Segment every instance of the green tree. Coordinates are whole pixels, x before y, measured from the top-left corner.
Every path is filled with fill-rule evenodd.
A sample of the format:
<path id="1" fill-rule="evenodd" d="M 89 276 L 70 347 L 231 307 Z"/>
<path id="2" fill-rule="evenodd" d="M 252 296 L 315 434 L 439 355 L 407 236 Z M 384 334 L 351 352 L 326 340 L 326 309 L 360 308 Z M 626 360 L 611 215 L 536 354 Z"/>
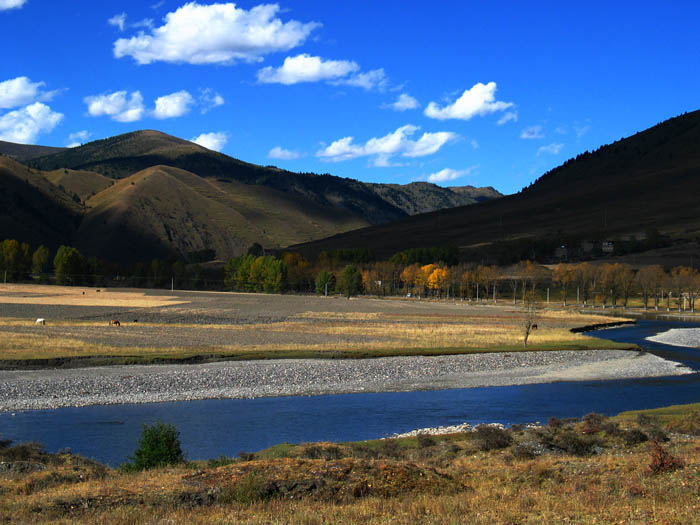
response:
<path id="1" fill-rule="evenodd" d="M 45 246 L 41 244 L 34 252 L 32 256 L 32 272 L 36 274 L 42 274 L 47 273 L 50 269 L 50 253 L 49 249 Z"/>
<path id="2" fill-rule="evenodd" d="M 144 424 L 142 428 L 142 432 L 138 447 L 131 458 L 131 462 L 121 466 L 125 470 L 139 471 L 181 463 L 185 461 L 179 439 L 179 433 L 173 425 L 157 422 L 151 426 Z"/>
<path id="3" fill-rule="evenodd" d="M 339 285 L 341 290 L 349 300 L 350 296 L 356 295 L 362 291 L 362 277 L 361 273 L 357 267 L 353 265 L 347 265 L 340 274 Z"/>
<path id="4" fill-rule="evenodd" d="M 76 248 L 67 246 L 60 246 L 54 259 L 54 267 L 56 280 L 57 284 L 65 284 L 72 285 L 78 282 L 85 266 L 85 258 Z"/>
<path id="5" fill-rule="evenodd" d="M 334 274 L 331 272 L 326 270 L 322 270 L 317 276 L 315 282 L 315 290 L 317 294 L 333 294 L 335 290 L 336 279 Z"/>

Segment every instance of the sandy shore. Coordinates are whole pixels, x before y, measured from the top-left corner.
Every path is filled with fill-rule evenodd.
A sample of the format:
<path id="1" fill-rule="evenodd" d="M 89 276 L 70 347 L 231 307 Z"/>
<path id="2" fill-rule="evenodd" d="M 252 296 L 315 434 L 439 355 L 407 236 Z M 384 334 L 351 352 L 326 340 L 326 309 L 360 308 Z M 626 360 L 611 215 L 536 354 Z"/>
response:
<path id="1" fill-rule="evenodd" d="M 566 351 L 503 353 L 424 357 L 420 356 L 356 360 L 281 360 L 224 362 L 196 365 L 121 366 L 27 371 L 0 371 L 0 411 L 47 409 L 70 406 L 140 403 L 222 398 L 239 398 L 367 392 L 428 390 L 574 381 L 667 376 L 694 372 L 674 362 L 644 352 L 594 351 Z"/>

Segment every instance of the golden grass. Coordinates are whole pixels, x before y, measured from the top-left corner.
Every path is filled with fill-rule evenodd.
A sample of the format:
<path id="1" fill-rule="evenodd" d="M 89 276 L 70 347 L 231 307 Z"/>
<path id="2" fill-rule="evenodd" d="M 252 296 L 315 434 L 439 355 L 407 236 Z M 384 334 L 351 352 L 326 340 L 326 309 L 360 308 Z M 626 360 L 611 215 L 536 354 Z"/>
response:
<path id="1" fill-rule="evenodd" d="M 89 287 L 74 287 L 45 285 L 0 284 L 0 303 L 11 304 L 55 305 L 76 306 L 134 307 L 139 308 L 156 307 L 183 304 L 187 302 L 174 297 L 149 295 L 142 292 L 124 291 L 114 291 L 101 288 L 98 293 L 97 288 Z"/>

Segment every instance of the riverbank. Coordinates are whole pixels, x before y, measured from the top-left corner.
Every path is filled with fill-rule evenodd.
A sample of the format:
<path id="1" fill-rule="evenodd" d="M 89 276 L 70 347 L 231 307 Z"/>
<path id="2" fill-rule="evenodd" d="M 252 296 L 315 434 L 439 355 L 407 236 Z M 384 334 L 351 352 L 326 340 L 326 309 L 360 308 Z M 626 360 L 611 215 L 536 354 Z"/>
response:
<path id="1" fill-rule="evenodd" d="M 668 345 L 690 348 L 700 348 L 700 328 L 674 328 L 662 333 L 647 338 L 647 340 Z"/>
<path id="2" fill-rule="evenodd" d="M 396 357 L 362 360 L 339 360 L 297 359 L 207 363 L 197 365 L 119 366 L 48 370 L 0 371 L 0 411 L 47 409 L 75 406 L 123 404 L 232 398 L 249 398 L 371 392 L 431 390 L 546 383 L 561 381 L 583 381 L 666 376 L 693 373 L 690 369 L 648 353 L 616 350 L 492 353 L 443 356 L 420 356 Z"/>

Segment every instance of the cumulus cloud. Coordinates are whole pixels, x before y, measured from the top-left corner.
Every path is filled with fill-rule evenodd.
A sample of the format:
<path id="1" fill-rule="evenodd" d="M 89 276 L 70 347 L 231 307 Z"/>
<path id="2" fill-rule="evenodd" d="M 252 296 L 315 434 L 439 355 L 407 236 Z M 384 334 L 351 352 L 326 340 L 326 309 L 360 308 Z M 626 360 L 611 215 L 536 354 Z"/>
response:
<path id="1" fill-rule="evenodd" d="M 204 114 L 210 110 L 216 107 L 223 105 L 225 102 L 224 98 L 217 92 L 210 88 L 200 90 L 199 102 L 201 109 L 201 113 Z"/>
<path id="2" fill-rule="evenodd" d="M 120 31 L 124 31 L 127 17 L 126 13 L 122 12 L 122 13 L 117 14 L 110 18 L 107 22 L 108 24 L 119 28 Z"/>
<path id="3" fill-rule="evenodd" d="M 285 160 L 294 160 L 300 158 L 301 155 L 297 152 L 290 150 L 288 150 L 278 146 L 276 146 L 269 151 L 268 156 L 269 158 Z"/>
<path id="4" fill-rule="evenodd" d="M 69 134 L 67 147 L 71 148 L 79 146 L 88 141 L 91 135 L 91 133 L 85 130 L 84 130 Z"/>
<path id="5" fill-rule="evenodd" d="M 56 93 L 55 91 L 49 92 L 44 92 L 41 88 L 46 84 L 43 82 L 33 82 L 28 78 L 24 76 L 0 82 L 0 109 L 7 109 L 15 107 L 23 106 L 35 101 L 49 101 Z"/>
<path id="6" fill-rule="evenodd" d="M 39 135 L 44 132 L 50 132 L 58 125 L 63 118 L 63 114 L 52 111 L 50 107 L 40 102 L 36 102 L 32 104 L 20 109 L 12 111 L 0 116 L 0 140 L 25 144 L 29 144 L 34 143 Z"/>
<path id="7" fill-rule="evenodd" d="M 561 151 L 565 144 L 559 143 L 552 143 L 548 145 L 543 146 L 538 149 L 537 154 L 539 156 L 544 153 L 545 154 L 551 154 L 556 155 Z"/>
<path id="8" fill-rule="evenodd" d="M 204 133 L 192 139 L 191 142 L 193 142 L 208 149 L 219 152 L 222 150 L 228 141 L 228 134 L 225 132 L 211 132 L 209 133 Z"/>
<path id="9" fill-rule="evenodd" d="M 496 101 L 495 94 L 497 87 L 496 82 L 489 82 L 488 84 L 478 83 L 474 85 L 471 89 L 465 90 L 461 96 L 454 102 L 443 107 L 439 107 L 435 102 L 430 102 L 424 111 L 425 115 L 431 118 L 443 120 L 448 119 L 455 119 L 468 120 L 475 116 L 483 116 L 492 113 L 505 110 L 515 104 L 508 102 Z"/>
<path id="10" fill-rule="evenodd" d="M 158 119 L 164 119 L 180 117 L 188 112 L 191 106 L 195 101 L 188 91 L 183 90 L 164 96 L 158 97 L 155 102 L 155 109 L 153 112 L 153 116 Z"/>
<path id="11" fill-rule="evenodd" d="M 439 183 L 451 181 L 471 174 L 475 170 L 477 169 L 477 166 L 473 166 L 463 170 L 458 170 L 447 168 L 441 170 L 435 173 L 431 174 L 427 177 L 427 181 L 434 183 Z"/>
<path id="12" fill-rule="evenodd" d="M 0 11 L 5 10 L 22 7 L 26 2 L 28 0 L 0 0 Z"/>
<path id="13" fill-rule="evenodd" d="M 506 112 L 497 122 L 497 125 L 501 126 L 511 121 L 516 122 L 517 122 L 518 118 L 518 113 L 514 111 L 508 111 L 510 112 Z"/>
<path id="14" fill-rule="evenodd" d="M 88 106 L 88 113 L 92 116 L 109 116 L 114 120 L 120 122 L 132 122 L 140 120 L 144 116 L 145 110 L 143 103 L 143 98 L 140 92 L 136 91 L 128 95 L 127 91 L 118 91 L 113 93 L 85 97 L 84 101 Z"/>
<path id="15" fill-rule="evenodd" d="M 419 108 L 418 100 L 406 93 L 401 93 L 398 97 L 396 101 L 392 103 L 383 105 L 382 107 L 392 109 L 396 111 L 404 111 Z"/>
<path id="16" fill-rule="evenodd" d="M 542 126 L 538 125 L 533 125 L 535 126 L 530 126 L 523 129 L 520 135 L 520 139 L 539 139 L 544 138 L 542 131 Z"/>
<path id="17" fill-rule="evenodd" d="M 352 159 L 366 156 L 373 157 L 373 165 L 378 166 L 391 166 L 389 159 L 396 155 L 412 158 L 425 156 L 435 153 L 445 144 L 457 138 L 457 134 L 450 132 L 437 132 L 433 133 L 425 132 L 417 141 L 408 138 L 421 128 L 413 125 L 405 125 L 382 137 L 369 139 L 365 144 L 354 144 L 354 137 L 345 137 L 332 142 L 329 146 L 315 153 L 317 157 L 334 162 Z"/>
<path id="18" fill-rule="evenodd" d="M 335 85 L 345 85 L 362 88 L 368 91 L 374 89 L 385 90 L 388 84 L 388 81 L 383 68 L 355 74 L 354 75 L 330 82 Z"/>
<path id="19" fill-rule="evenodd" d="M 148 64 L 159 61 L 175 63 L 206 64 L 231 64 L 238 61 L 259 62 L 264 55 L 274 52 L 287 51 L 302 44 L 314 29 L 321 25 L 315 22 L 304 23 L 294 20 L 282 22 L 277 16 L 281 8 L 276 4 L 265 4 L 256 6 L 249 10 L 239 9 L 232 3 L 218 3 L 203 5 L 196 2 L 190 2 L 165 16 L 164 25 L 152 29 L 149 33 L 141 32 L 136 36 L 118 39 L 114 44 L 113 52 L 116 58 L 131 56 L 138 64 Z"/>
<path id="20" fill-rule="evenodd" d="M 303 82 L 314 82 L 342 77 L 360 69 L 356 62 L 341 60 L 325 60 L 320 57 L 306 54 L 301 54 L 294 57 L 285 58 L 283 65 L 278 68 L 266 67 L 258 71 L 257 76 L 259 82 L 266 83 L 279 83 L 288 85 Z"/>

